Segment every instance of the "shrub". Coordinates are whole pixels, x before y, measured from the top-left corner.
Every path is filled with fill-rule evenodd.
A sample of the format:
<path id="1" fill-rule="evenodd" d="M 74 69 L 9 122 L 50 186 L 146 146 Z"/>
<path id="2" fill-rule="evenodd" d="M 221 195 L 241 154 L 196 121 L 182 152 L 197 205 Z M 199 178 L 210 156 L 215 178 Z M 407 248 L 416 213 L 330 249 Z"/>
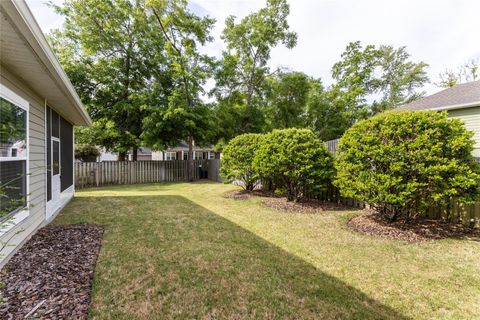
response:
<path id="1" fill-rule="evenodd" d="M 395 111 L 381 114 L 356 124 L 346 132 L 339 142 L 337 165 L 337 177 L 336 184 L 343 196 L 359 199 L 368 203 L 391 220 L 401 217 L 409 219 L 424 213 L 430 205 L 448 205 L 453 198 L 468 203 L 473 202 L 478 194 L 479 169 L 471 154 L 474 143 L 471 132 L 467 131 L 462 122 L 457 119 L 448 118 L 446 112 L 424 111 Z"/>
<path id="2" fill-rule="evenodd" d="M 93 145 L 87 144 L 76 144 L 75 147 L 75 158 L 80 160 L 84 162 L 95 162 L 97 157 L 101 154 L 100 153 L 97 147 Z"/>
<path id="3" fill-rule="evenodd" d="M 306 190 L 316 192 L 325 189 L 330 182 L 334 174 L 333 158 L 322 141 L 316 138 L 312 131 L 305 129 L 293 129 L 275 130 L 265 136 L 254 160 L 254 166 L 262 178 L 274 182 L 275 187 L 283 189 L 286 192 L 288 201 L 297 201 L 305 196 Z"/>
<path id="4" fill-rule="evenodd" d="M 263 135 L 257 134 L 244 134 L 236 137 L 229 142 L 223 151 L 221 170 L 222 175 L 228 182 L 237 181 L 241 181 L 244 188 L 251 191 L 258 185 L 258 174 L 254 169 L 252 163 L 255 154 Z"/>

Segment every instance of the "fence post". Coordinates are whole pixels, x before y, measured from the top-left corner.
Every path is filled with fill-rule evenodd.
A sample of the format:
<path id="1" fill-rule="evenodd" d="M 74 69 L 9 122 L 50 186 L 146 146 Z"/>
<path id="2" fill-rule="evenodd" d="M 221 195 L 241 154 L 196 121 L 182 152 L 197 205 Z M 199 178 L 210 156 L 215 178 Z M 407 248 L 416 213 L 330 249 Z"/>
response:
<path id="1" fill-rule="evenodd" d="M 99 187 L 99 172 L 98 172 L 100 168 L 100 164 L 101 163 L 97 162 L 95 168 L 95 177 L 96 187 Z"/>

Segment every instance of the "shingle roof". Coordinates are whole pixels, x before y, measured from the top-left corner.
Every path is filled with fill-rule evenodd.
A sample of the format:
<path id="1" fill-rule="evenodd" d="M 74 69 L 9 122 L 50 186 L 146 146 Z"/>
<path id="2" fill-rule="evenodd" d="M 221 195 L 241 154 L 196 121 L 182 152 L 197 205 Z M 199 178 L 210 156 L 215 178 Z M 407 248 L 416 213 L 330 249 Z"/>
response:
<path id="1" fill-rule="evenodd" d="M 480 80 L 457 85 L 434 94 L 412 102 L 408 104 L 399 107 L 398 110 L 418 110 L 441 109 L 447 110 L 450 109 L 480 105 Z"/>

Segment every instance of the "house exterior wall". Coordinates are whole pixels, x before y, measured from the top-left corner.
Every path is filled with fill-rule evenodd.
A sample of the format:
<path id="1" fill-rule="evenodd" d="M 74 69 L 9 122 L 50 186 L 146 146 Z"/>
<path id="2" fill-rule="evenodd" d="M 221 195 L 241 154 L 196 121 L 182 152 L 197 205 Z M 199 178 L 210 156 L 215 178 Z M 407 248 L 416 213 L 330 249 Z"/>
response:
<path id="1" fill-rule="evenodd" d="M 2 66 L 2 71 L 0 75 L 0 83 L 22 98 L 29 102 L 29 130 L 28 134 L 29 140 L 28 150 L 29 184 L 29 214 L 26 218 L 0 237 L 0 241 L 4 242 L 8 241 L 0 254 L 0 268 L 9 257 L 33 234 L 35 230 L 41 226 L 45 219 L 46 206 L 45 146 L 45 104 L 42 98 L 30 90 Z"/>
<path id="2" fill-rule="evenodd" d="M 476 107 L 473 107 L 453 110 L 449 110 L 448 113 L 449 117 L 456 118 L 463 120 L 467 129 L 474 132 L 473 140 L 475 140 L 475 144 L 473 154 L 476 157 L 480 157 L 480 106 Z"/>

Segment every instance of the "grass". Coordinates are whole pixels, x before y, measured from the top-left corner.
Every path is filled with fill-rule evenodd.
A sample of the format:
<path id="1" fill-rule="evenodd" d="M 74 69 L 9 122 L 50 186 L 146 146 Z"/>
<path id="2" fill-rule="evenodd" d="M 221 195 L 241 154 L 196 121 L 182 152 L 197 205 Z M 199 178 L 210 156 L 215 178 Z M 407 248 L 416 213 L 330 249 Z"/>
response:
<path id="1" fill-rule="evenodd" d="M 262 207 L 259 199 L 238 200 L 223 198 L 222 194 L 236 187 L 214 183 L 180 183 L 170 184 L 119 186 L 80 191 L 54 222 L 58 224 L 93 223 L 105 226 L 105 233 L 94 279 L 90 318 L 97 319 L 468 319 L 480 318 L 480 242 L 465 240 L 444 240 L 420 244 L 380 239 L 355 233 L 346 227 L 346 221 L 359 212 L 351 211 L 335 211 L 316 214 L 290 214 Z"/>

